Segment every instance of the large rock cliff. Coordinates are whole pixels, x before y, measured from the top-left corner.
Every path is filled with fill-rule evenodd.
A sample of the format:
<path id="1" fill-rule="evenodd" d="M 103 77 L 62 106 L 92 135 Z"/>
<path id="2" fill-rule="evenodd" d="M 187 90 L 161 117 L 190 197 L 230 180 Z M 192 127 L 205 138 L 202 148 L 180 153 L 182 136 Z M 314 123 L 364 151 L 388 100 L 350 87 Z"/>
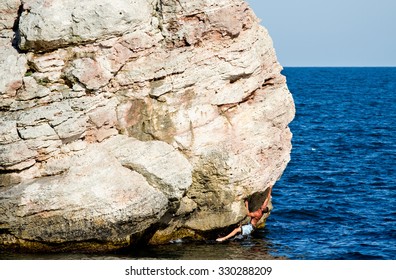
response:
<path id="1" fill-rule="evenodd" d="M 291 148 L 291 133 L 288 126 L 294 115 L 294 106 L 269 36 L 247 4 L 241 0 L 106 0 L 102 1 L 24 0 L 5 0 L 0 3 L 0 248 L 35 250 L 110 250 L 138 243 L 158 244 L 181 238 L 203 239 L 238 223 L 245 217 L 243 199 L 262 193 L 280 177 L 288 162 Z"/>

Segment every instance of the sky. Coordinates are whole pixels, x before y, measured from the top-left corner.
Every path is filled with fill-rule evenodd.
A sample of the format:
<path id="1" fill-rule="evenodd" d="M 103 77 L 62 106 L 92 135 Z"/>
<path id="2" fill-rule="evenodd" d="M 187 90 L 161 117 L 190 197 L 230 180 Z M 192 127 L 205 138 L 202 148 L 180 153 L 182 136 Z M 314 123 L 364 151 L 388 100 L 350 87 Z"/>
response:
<path id="1" fill-rule="evenodd" d="M 279 62 L 284 66 L 396 66 L 396 0 L 328 0 L 324 1 L 316 0 L 248 0 L 247 1 L 261 20 L 261 24 L 267 28 L 273 40 Z"/>

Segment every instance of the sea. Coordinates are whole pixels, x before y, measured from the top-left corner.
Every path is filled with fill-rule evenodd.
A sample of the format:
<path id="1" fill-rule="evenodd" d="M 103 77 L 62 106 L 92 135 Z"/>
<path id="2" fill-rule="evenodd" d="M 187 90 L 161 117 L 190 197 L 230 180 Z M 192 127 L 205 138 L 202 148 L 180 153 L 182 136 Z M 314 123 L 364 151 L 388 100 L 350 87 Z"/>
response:
<path id="1" fill-rule="evenodd" d="M 291 160 L 280 181 L 278 181 L 273 191 L 273 201 L 275 208 L 262 235 L 271 245 L 273 254 L 285 256 L 290 259 L 339 260 L 396 260 L 396 68 L 364 68 L 285 68 L 283 72 L 296 105 L 296 115 L 290 127 L 293 134 Z"/>
<path id="2" fill-rule="evenodd" d="M 254 235 L 244 240 L 236 240 L 219 244 L 215 242 L 177 242 L 166 245 L 137 248 L 111 254 L 82 254 L 78 253 L 54 254 L 17 254 L 10 252 L 0 252 L 0 259 L 145 259 L 170 260 L 243 259 L 340 260 L 396 260 L 396 68 L 301 68 L 292 68 L 286 67 L 283 71 L 296 105 L 296 115 L 290 126 L 293 134 L 291 160 L 281 178 L 274 186 L 272 196 L 274 208 L 264 229 L 256 231 Z"/>

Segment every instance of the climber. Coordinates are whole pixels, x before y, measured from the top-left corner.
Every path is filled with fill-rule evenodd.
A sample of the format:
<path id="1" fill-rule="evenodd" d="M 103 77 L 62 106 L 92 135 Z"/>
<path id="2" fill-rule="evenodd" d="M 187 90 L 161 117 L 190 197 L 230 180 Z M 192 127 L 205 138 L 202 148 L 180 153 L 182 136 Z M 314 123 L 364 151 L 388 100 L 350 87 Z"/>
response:
<path id="1" fill-rule="evenodd" d="M 244 236 L 246 236 L 252 233 L 255 229 L 259 220 L 261 219 L 264 214 L 269 212 L 269 209 L 268 204 L 270 200 L 271 195 L 272 187 L 270 187 L 268 193 L 268 194 L 261 207 L 257 210 L 253 212 L 249 212 L 249 206 L 247 198 L 245 201 L 245 206 L 247 210 L 248 214 L 246 215 L 251 218 L 250 222 L 246 225 L 240 226 L 234 229 L 231 233 L 224 237 L 216 239 L 216 241 L 221 242 L 226 240 L 240 233 Z"/>

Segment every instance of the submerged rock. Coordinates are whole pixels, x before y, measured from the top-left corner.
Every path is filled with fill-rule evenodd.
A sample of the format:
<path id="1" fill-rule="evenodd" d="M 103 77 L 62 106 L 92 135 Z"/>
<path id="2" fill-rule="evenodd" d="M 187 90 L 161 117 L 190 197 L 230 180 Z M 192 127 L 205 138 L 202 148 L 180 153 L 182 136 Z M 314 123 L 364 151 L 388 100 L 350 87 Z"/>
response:
<path id="1" fill-rule="evenodd" d="M 6 1 L 0 5 L 0 67 L 0 117 L 0 248 L 19 248 L 29 250 L 110 250 L 142 243 L 160 244 L 183 238 L 204 239 L 245 219 L 244 199 L 254 194 L 261 194 L 278 180 L 290 159 L 291 135 L 288 125 L 294 116 L 294 106 L 269 36 L 246 3 L 242 0 L 198 1 L 177 0 L 97 1 L 30 0 L 26 1 Z"/>

